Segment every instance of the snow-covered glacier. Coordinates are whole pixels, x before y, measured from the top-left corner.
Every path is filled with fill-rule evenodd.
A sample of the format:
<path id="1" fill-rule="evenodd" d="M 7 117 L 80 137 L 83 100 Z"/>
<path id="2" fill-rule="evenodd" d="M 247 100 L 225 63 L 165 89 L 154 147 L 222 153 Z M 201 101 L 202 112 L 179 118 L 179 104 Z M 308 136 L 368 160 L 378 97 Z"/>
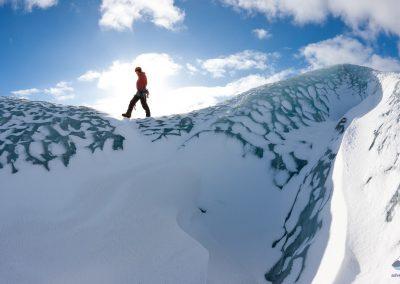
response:
<path id="1" fill-rule="evenodd" d="M 400 145 L 398 136 L 400 116 L 400 74 L 379 72 L 365 67 L 350 65 L 340 65 L 306 73 L 290 79 L 250 90 L 221 104 L 194 112 L 166 117 L 119 121 L 86 107 L 72 107 L 0 97 L 0 279 L 3 283 L 398 283 L 400 274 L 397 263 L 400 253 L 398 228 L 400 224 Z"/>

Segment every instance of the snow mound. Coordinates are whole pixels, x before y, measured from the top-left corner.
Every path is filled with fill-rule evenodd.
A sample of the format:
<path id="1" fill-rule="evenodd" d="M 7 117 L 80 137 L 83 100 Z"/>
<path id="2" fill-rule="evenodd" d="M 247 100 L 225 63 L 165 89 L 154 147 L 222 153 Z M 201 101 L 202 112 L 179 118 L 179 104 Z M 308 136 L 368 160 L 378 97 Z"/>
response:
<path id="1" fill-rule="evenodd" d="M 71 157 L 75 155 L 78 147 L 86 147 L 93 152 L 97 149 L 103 149 L 104 145 L 108 139 L 113 141 L 112 148 L 115 150 L 122 149 L 124 137 L 115 133 L 115 127 L 98 112 L 88 108 L 56 105 L 44 102 L 33 102 L 25 100 L 12 99 L 4 97 L 0 97 L 0 157 L 4 157 L 0 162 L 0 168 L 3 168 L 5 163 L 10 165 L 14 174 L 18 171 L 14 164 L 23 156 L 25 160 L 34 164 L 41 165 L 49 171 L 49 162 L 55 159 L 61 159 L 64 165 L 68 166 Z"/>
<path id="2" fill-rule="evenodd" d="M 31 283 L 274 283 L 396 283 L 396 260 L 400 254 L 396 231 L 399 225 L 400 187 L 398 180 L 400 165 L 399 133 L 400 109 L 400 75 L 380 73 L 365 67 L 350 65 L 340 65 L 303 74 L 291 79 L 253 89 L 219 105 L 190 113 L 165 117 L 128 121 L 112 120 L 90 109 L 58 106 L 43 103 L 1 98 L 0 107 L 0 177 L 5 182 L 0 191 L 0 249 L 2 256 L 0 271 L 6 282 Z M 14 175 L 5 170 L 7 163 L 14 173 L 20 166 L 24 169 Z M 26 162 L 45 167 L 28 167 Z M 59 159 L 66 167 L 56 166 Z"/>

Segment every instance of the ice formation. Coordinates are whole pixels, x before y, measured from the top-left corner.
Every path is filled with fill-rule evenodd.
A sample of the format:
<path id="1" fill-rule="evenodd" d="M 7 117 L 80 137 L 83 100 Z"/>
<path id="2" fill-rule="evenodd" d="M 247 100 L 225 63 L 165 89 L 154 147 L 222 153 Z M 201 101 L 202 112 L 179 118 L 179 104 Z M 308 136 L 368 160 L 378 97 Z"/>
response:
<path id="1" fill-rule="evenodd" d="M 88 283 L 160 283 L 311 283 L 395 283 L 397 279 L 392 265 L 400 255 L 396 229 L 399 225 L 400 187 L 398 176 L 400 164 L 399 134 L 400 108 L 400 74 L 381 73 L 365 67 L 350 65 L 340 65 L 303 74 L 290 79 L 250 90 L 221 104 L 187 114 L 120 122 L 87 108 L 58 106 L 47 103 L 0 98 L 0 176 L 2 183 L 0 194 L 0 248 L 3 252 L 0 263 L 0 273 L 8 282 L 31 283 L 53 283 L 61 273 L 61 282 Z M 41 197 L 28 201 L 36 190 Z M 74 257 L 81 260 L 78 265 L 73 262 Z"/>

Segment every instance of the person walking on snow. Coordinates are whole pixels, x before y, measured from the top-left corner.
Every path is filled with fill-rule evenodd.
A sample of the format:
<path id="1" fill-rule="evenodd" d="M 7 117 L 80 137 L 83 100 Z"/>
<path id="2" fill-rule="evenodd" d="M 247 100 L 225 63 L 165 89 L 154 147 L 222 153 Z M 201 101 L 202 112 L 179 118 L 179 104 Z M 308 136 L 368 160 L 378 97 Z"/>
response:
<path id="1" fill-rule="evenodd" d="M 137 91 L 136 93 L 130 102 L 128 108 L 127 112 L 122 114 L 123 117 L 130 118 L 133 108 L 135 108 L 136 103 L 140 100 L 142 106 L 146 113 L 146 117 L 150 117 L 150 111 L 149 107 L 147 103 L 147 99 L 149 95 L 149 92 L 146 87 L 147 87 L 147 78 L 145 72 L 142 71 L 141 67 L 136 67 L 135 70 L 136 75 L 137 73 L 138 79 L 136 83 Z"/>

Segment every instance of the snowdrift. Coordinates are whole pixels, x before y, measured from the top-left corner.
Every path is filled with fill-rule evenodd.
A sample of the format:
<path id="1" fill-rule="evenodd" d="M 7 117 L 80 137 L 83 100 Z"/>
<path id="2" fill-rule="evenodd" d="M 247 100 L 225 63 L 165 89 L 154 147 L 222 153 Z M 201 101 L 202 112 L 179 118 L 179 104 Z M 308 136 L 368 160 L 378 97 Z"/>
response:
<path id="1" fill-rule="evenodd" d="M 400 74 L 382 73 L 363 67 L 351 65 L 340 65 L 303 74 L 288 80 L 253 89 L 219 105 L 182 115 L 127 121 L 118 121 L 89 108 L 65 106 L 0 97 L 0 279 L 2 283 L 350 283 L 397 283 L 400 275 L 396 270 L 400 250 L 398 237 L 400 196 L 399 167 Z"/>

